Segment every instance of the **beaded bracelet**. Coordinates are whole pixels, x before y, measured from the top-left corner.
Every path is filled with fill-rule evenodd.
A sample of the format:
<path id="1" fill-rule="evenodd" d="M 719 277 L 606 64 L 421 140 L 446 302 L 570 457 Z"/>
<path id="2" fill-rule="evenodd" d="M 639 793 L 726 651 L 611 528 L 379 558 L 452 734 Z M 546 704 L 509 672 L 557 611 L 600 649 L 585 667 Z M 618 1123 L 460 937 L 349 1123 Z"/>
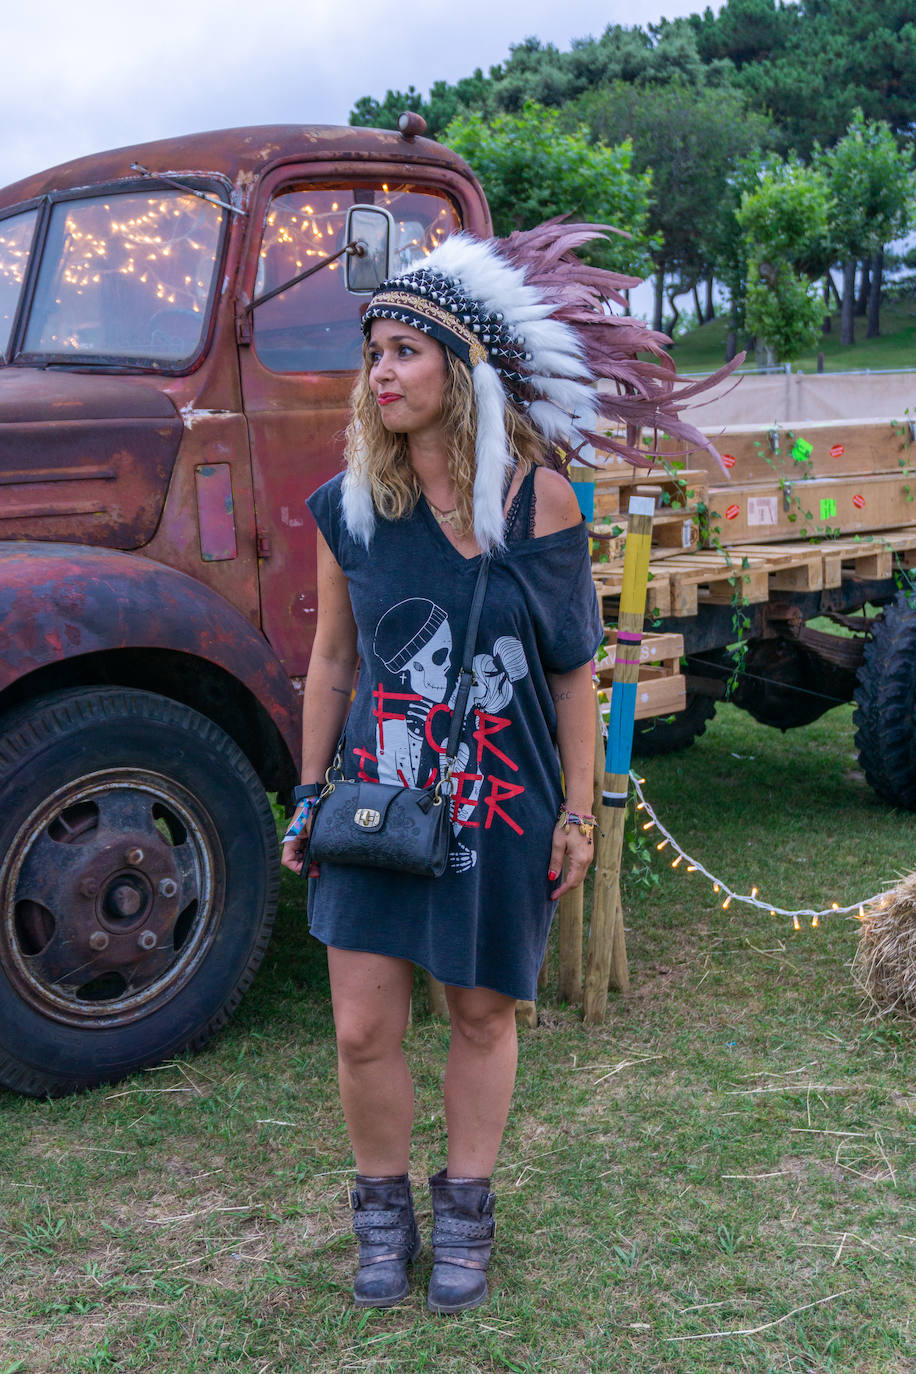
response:
<path id="1" fill-rule="evenodd" d="M 284 845 L 299 837 L 309 817 L 317 804 L 318 797 L 309 797 L 300 801 L 294 813 L 287 830 L 280 844 Z"/>
<path id="2" fill-rule="evenodd" d="M 564 801 L 559 808 L 558 823 L 562 825 L 565 833 L 569 833 L 570 825 L 576 825 L 580 833 L 591 845 L 593 837 L 593 833 L 596 822 L 596 816 L 589 814 L 581 815 L 570 810 Z"/>

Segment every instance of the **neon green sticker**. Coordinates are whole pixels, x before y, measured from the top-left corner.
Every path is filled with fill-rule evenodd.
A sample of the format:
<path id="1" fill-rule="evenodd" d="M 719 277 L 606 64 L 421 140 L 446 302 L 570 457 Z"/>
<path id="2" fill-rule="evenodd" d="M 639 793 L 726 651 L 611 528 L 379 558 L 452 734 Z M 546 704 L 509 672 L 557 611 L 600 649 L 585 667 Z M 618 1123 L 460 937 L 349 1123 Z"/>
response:
<path id="1" fill-rule="evenodd" d="M 826 520 L 835 517 L 837 513 L 837 507 L 836 500 L 831 498 L 825 498 L 820 500 L 820 520 Z"/>
<path id="2" fill-rule="evenodd" d="M 813 451 L 813 447 L 811 443 L 799 437 L 796 441 L 791 451 L 791 455 L 796 462 L 803 462 L 809 459 Z"/>

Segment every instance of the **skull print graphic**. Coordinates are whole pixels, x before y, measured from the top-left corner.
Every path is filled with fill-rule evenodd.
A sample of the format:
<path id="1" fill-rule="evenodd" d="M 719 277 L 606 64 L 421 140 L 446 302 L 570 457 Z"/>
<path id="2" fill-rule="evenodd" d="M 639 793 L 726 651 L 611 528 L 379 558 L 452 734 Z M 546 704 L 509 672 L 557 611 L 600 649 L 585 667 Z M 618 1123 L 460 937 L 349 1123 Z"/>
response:
<path id="1" fill-rule="evenodd" d="M 453 639 L 446 611 L 426 598 L 410 598 L 394 605 L 377 621 L 373 651 L 395 681 L 379 683 L 373 693 L 376 724 L 376 760 L 378 781 L 406 786 L 431 786 L 444 771 L 447 738 L 457 691 L 458 664 L 453 651 Z M 474 683 L 469 697 L 453 776 L 452 823 L 456 841 L 449 856 L 452 868 L 460 872 L 473 867 L 477 860 L 476 848 L 469 842 L 480 823 L 472 819 L 479 802 L 483 775 L 479 765 L 490 734 L 512 723 L 500 714 L 513 698 L 513 683 L 529 672 L 521 641 L 505 635 L 496 640 L 492 653 L 478 653 L 473 659 Z M 502 749 L 498 751 L 511 768 L 516 767 Z"/>

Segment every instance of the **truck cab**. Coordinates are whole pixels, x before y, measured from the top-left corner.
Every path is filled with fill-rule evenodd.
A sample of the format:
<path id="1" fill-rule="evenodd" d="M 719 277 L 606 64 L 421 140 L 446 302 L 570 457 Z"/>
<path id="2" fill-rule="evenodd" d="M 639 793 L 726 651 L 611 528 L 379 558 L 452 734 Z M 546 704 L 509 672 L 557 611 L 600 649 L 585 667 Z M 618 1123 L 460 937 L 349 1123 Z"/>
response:
<path id="1" fill-rule="evenodd" d="M 461 158 L 414 133 L 409 115 L 402 133 L 318 126 L 273 126 L 198 134 L 81 158 L 0 191 L 0 1084 L 31 1094 L 57 1094 L 119 1077 L 205 1040 L 225 1021 L 254 975 L 269 936 L 279 879 L 275 827 L 267 792 L 285 797 L 298 777 L 301 688 L 316 620 L 315 533 L 304 499 L 340 468 L 349 391 L 361 356 L 360 309 L 381 277 L 427 254 L 446 235 L 462 227 L 486 235 L 492 226 L 481 190 Z"/>

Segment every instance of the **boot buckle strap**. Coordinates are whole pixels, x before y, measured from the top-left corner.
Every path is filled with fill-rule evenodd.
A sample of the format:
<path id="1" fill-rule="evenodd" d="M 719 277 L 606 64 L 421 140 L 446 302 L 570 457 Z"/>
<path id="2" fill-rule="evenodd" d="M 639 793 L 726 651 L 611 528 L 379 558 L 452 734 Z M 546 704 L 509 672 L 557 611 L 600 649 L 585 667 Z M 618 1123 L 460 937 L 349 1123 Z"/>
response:
<path id="1" fill-rule="evenodd" d="M 401 1252 L 393 1251 L 376 1256 L 368 1257 L 360 1256 L 359 1263 L 359 1268 L 364 1268 L 376 1264 L 394 1261 L 403 1261 L 407 1256 Z"/>
<path id="2" fill-rule="evenodd" d="M 446 1264 L 474 1270 L 486 1271 L 488 1266 L 488 1262 L 451 1256 L 442 1256 L 434 1254 L 434 1264 Z"/>
<path id="3" fill-rule="evenodd" d="M 491 1217 L 481 1221 L 467 1221 L 455 1218 L 445 1218 L 435 1221 L 433 1232 L 433 1243 L 450 1244 L 470 1240 L 490 1240 L 495 1232 L 495 1220 Z"/>

